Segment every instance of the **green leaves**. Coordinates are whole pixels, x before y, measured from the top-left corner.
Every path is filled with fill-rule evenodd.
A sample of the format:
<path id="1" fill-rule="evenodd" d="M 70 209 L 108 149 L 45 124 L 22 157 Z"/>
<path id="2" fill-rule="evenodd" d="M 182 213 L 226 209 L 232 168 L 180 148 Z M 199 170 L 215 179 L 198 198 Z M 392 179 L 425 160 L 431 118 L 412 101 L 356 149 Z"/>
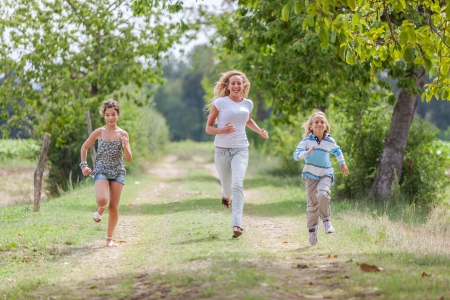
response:
<path id="1" fill-rule="evenodd" d="M 289 19 L 289 14 L 290 12 L 289 7 L 289 3 L 285 5 L 282 10 L 282 18 L 284 21 L 288 21 Z"/>
<path id="2" fill-rule="evenodd" d="M 305 13 L 300 14 L 300 9 L 296 9 L 297 19 L 302 22 L 302 29 L 309 32 L 314 32 L 321 40 L 321 47 L 326 48 L 334 45 L 340 48 L 339 56 L 349 64 L 353 65 L 359 62 L 370 62 L 374 68 L 380 67 L 383 63 L 392 64 L 401 60 L 419 67 L 424 67 L 429 77 L 438 76 L 437 80 L 430 84 L 427 94 L 437 96 L 450 88 L 450 79 L 446 72 L 450 69 L 450 62 L 445 58 L 450 57 L 450 6 L 448 1 L 421 0 L 419 6 L 416 1 L 396 0 L 376 0 L 372 1 L 358 0 L 318 0 L 311 3 L 305 3 L 307 9 Z M 283 14 L 287 15 L 293 8 L 287 4 L 283 8 Z M 295 17 L 284 21 L 296 22 Z"/>

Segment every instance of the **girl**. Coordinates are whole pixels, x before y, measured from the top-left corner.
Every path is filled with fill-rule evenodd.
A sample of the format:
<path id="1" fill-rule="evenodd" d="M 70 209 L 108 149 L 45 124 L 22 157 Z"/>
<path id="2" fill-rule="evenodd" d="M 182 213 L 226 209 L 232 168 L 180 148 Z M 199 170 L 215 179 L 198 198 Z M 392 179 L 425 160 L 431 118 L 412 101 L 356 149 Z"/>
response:
<path id="1" fill-rule="evenodd" d="M 104 101 L 100 109 L 100 113 L 105 119 L 106 125 L 95 130 L 83 144 L 81 148 L 81 161 L 80 166 L 84 176 L 94 175 L 97 208 L 93 215 L 94 222 L 100 222 L 109 200 L 109 212 L 108 227 L 106 239 L 107 246 L 116 248 L 117 244 L 113 242 L 112 238 L 118 219 L 118 208 L 126 172 L 123 160 L 123 153 L 127 162 L 131 162 L 132 156 L 128 133 L 117 126 L 117 122 L 120 116 L 120 110 L 118 101 L 112 99 Z M 87 149 L 98 139 L 98 147 L 94 170 L 90 169 L 86 161 Z"/>
<path id="2" fill-rule="evenodd" d="M 345 162 L 342 152 L 330 135 L 330 127 L 324 113 L 319 111 L 312 114 L 307 122 L 303 124 L 304 131 L 302 140 L 297 147 L 293 155 L 295 160 L 305 159 L 305 165 L 301 176 L 306 179 L 307 215 L 307 227 L 309 230 L 309 241 L 311 245 L 317 244 L 317 232 L 319 221 L 319 215 L 323 222 L 326 234 L 331 233 L 335 231 L 329 218 L 330 214 L 330 191 L 333 181 L 333 177 L 334 171 L 332 167 L 329 154 L 331 153 L 336 156 L 340 164 L 340 171 L 346 175 L 350 174 Z"/>
<path id="3" fill-rule="evenodd" d="M 264 128 L 260 128 L 252 118 L 253 102 L 247 98 L 250 87 L 250 82 L 242 71 L 232 70 L 221 74 L 219 81 L 215 84 L 214 91 L 214 97 L 210 105 L 210 111 L 206 126 L 206 133 L 216 135 L 214 143 L 216 148 L 214 158 L 215 164 L 220 178 L 222 189 L 222 204 L 227 208 L 232 207 L 232 214 L 233 238 L 239 237 L 242 233 L 243 229 L 241 225 L 244 204 L 243 185 L 244 176 L 247 168 L 249 155 L 248 149 L 249 143 L 246 134 L 245 128 L 246 126 L 259 134 L 261 138 L 268 139 L 268 133 Z M 213 126 L 217 118 L 217 127 Z"/>

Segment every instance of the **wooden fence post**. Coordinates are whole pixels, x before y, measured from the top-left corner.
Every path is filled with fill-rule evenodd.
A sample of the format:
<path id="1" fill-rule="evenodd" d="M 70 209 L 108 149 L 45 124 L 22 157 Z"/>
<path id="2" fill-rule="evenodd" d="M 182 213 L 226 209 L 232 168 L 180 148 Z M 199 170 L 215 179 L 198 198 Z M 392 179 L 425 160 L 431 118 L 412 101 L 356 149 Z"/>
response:
<path id="1" fill-rule="evenodd" d="M 92 127 L 90 115 L 89 111 L 85 111 L 85 115 L 88 128 L 88 132 L 90 136 L 92 132 Z M 92 146 L 91 144 L 90 150 L 92 162 L 92 169 L 94 168 L 95 164 L 96 152 L 94 144 Z"/>
<path id="2" fill-rule="evenodd" d="M 45 168 L 47 158 L 47 154 L 49 146 L 51 134 L 45 133 L 44 140 L 38 165 L 34 173 L 34 211 L 37 212 L 40 210 L 40 204 L 42 185 L 42 179 Z"/>

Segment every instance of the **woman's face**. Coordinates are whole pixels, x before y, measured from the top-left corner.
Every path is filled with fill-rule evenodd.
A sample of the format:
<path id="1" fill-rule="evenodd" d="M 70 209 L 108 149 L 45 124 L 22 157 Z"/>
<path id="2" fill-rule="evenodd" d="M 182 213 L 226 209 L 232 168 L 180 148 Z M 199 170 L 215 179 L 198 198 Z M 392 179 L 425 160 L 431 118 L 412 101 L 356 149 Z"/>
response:
<path id="1" fill-rule="evenodd" d="M 240 97 L 243 91 L 244 87 L 244 83 L 242 77 L 239 75 L 234 75 L 229 78 L 229 80 L 228 89 L 230 93 L 230 96 L 235 97 Z"/>

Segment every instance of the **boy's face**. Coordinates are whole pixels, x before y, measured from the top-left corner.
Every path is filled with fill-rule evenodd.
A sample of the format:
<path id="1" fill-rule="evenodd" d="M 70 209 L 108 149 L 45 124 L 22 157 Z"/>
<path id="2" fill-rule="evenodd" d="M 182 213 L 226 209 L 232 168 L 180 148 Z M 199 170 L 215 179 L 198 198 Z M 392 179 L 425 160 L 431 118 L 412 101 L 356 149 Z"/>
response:
<path id="1" fill-rule="evenodd" d="M 328 129 L 328 124 L 326 120 L 323 116 L 319 115 L 315 115 L 317 116 L 314 116 L 310 125 L 310 130 L 312 130 L 314 135 L 318 137 L 323 137 L 324 132 Z"/>

